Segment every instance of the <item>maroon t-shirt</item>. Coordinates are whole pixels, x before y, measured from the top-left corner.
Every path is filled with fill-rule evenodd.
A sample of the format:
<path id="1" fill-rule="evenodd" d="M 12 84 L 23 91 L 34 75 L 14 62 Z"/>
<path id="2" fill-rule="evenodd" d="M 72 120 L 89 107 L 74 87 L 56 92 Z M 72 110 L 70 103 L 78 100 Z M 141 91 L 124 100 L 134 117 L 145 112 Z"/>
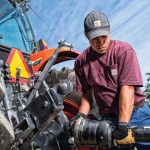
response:
<path id="1" fill-rule="evenodd" d="M 112 40 L 107 51 L 105 54 L 98 54 L 97 52 L 93 51 L 91 47 L 89 47 L 80 54 L 77 58 L 75 62 L 76 82 L 76 89 L 77 91 L 81 91 L 83 92 L 92 89 L 94 90 L 94 94 L 97 104 L 99 107 L 100 113 L 113 113 L 118 112 L 119 96 L 120 91 L 120 87 L 123 85 L 134 85 L 135 87 L 135 104 L 138 103 L 144 99 L 145 97 L 141 90 L 139 88 L 143 86 L 141 74 L 136 54 L 133 48 L 127 43 L 119 41 L 113 41 Z"/>

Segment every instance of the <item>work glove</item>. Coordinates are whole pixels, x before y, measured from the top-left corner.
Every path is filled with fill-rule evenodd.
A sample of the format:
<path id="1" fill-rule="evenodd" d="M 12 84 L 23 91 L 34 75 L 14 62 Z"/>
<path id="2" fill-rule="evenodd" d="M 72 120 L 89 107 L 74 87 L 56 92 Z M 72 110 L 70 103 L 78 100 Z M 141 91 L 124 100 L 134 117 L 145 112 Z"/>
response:
<path id="1" fill-rule="evenodd" d="M 133 135 L 132 130 L 129 125 L 128 123 L 123 122 L 119 122 L 119 123 L 116 129 L 113 134 L 114 138 L 115 138 L 114 143 L 115 146 L 120 145 L 124 145 L 136 143 L 135 142 Z"/>
<path id="2" fill-rule="evenodd" d="M 73 132 L 73 131 L 75 124 L 78 120 L 83 118 L 87 118 L 87 115 L 84 114 L 80 112 L 78 112 L 70 121 L 69 125 L 69 129 L 72 134 Z"/>

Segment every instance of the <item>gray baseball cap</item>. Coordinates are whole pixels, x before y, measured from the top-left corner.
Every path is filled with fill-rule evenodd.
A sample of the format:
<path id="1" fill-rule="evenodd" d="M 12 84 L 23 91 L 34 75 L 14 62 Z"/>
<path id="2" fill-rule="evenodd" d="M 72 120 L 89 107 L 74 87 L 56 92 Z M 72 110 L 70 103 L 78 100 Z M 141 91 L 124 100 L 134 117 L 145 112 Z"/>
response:
<path id="1" fill-rule="evenodd" d="M 107 17 L 104 13 L 96 11 L 94 11 L 90 12 L 85 18 L 84 23 L 84 30 L 86 34 L 88 39 L 90 40 L 94 38 L 99 36 L 110 35 L 110 25 L 109 21 Z"/>

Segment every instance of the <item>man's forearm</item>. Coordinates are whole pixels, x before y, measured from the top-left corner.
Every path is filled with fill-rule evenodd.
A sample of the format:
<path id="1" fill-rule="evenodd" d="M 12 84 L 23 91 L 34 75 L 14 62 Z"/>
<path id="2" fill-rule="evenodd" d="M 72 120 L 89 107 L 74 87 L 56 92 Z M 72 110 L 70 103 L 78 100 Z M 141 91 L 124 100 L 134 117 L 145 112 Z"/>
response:
<path id="1" fill-rule="evenodd" d="M 79 112 L 84 113 L 82 114 L 88 115 L 88 114 L 90 110 L 90 104 L 87 98 L 87 94 L 83 94 L 80 107 L 79 110 Z"/>
<path id="2" fill-rule="evenodd" d="M 134 90 L 134 86 L 131 86 L 125 85 L 121 87 L 119 99 L 119 122 L 126 122 L 128 123 L 131 117 L 133 111 L 134 103 L 134 96 L 135 98 Z"/>

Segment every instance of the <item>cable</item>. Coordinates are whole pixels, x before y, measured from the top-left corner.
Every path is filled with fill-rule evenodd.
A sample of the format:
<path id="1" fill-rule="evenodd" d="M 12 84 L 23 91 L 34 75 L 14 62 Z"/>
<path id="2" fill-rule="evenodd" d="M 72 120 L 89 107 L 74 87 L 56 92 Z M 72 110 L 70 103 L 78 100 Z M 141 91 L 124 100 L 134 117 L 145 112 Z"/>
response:
<path id="1" fill-rule="evenodd" d="M 41 17 L 36 13 L 32 7 L 28 4 L 29 8 L 33 11 L 40 21 L 43 23 L 43 21 Z"/>
<path id="2" fill-rule="evenodd" d="M 49 27 L 50 28 L 48 24 L 44 21 L 43 20 L 36 12 L 28 3 L 28 6 L 33 12 L 41 22 L 43 25 L 43 22 L 46 27 L 46 29 L 47 27 L 49 31 Z"/>

